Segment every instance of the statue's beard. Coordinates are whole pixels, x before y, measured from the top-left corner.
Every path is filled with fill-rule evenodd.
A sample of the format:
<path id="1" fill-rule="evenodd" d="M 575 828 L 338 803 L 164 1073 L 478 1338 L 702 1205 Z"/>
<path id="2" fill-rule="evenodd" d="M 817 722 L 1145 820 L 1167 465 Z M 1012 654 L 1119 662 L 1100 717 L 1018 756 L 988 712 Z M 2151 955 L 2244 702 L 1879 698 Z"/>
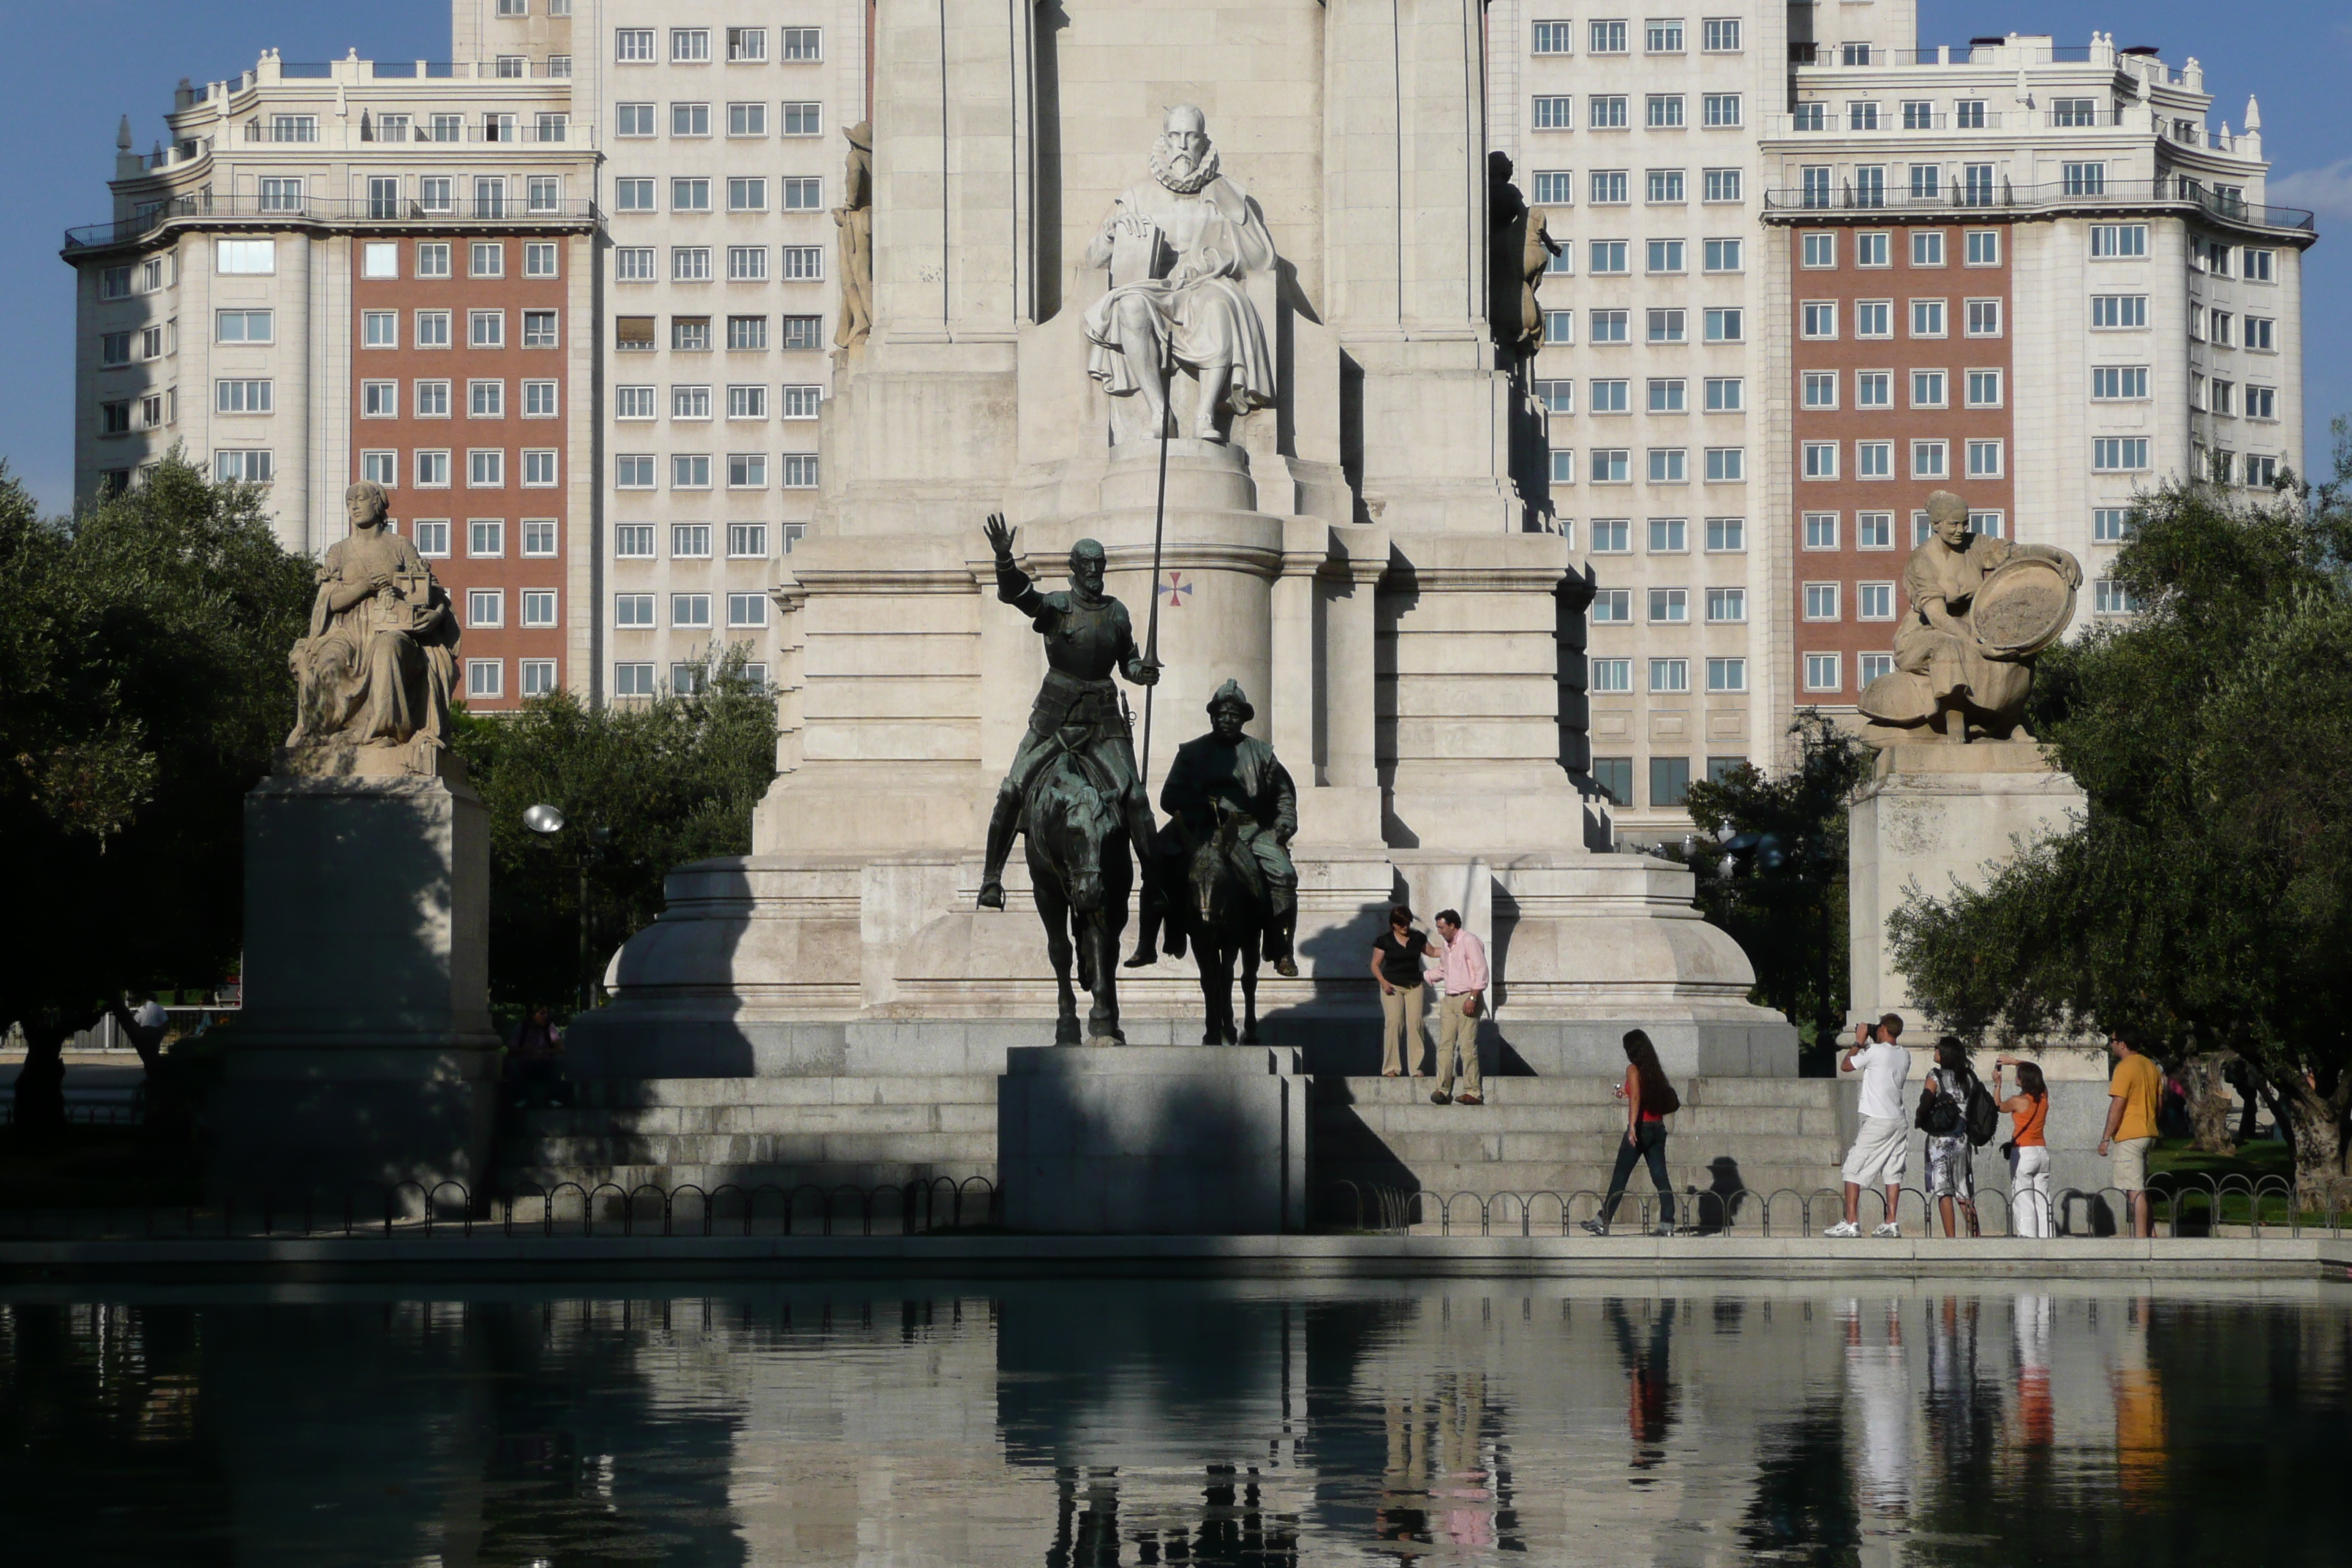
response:
<path id="1" fill-rule="evenodd" d="M 1196 164 L 1172 152 L 1164 139 L 1154 144 L 1151 155 L 1151 166 L 1154 175 L 1164 187 L 1181 195 L 1196 194 L 1219 176 L 1220 156 L 1213 144 L 1207 148 Z"/>

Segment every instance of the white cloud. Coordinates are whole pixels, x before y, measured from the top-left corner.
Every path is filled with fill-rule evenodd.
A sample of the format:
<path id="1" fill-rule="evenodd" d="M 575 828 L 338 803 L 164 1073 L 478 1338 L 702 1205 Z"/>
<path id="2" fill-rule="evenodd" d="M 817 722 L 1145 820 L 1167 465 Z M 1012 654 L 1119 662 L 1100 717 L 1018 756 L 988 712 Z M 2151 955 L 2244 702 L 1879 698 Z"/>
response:
<path id="1" fill-rule="evenodd" d="M 2268 197 L 2273 204 L 2305 207 L 2324 216 L 2352 218 L 2352 157 L 2323 167 L 2302 171 L 2281 177 L 2273 177 L 2267 184 Z"/>

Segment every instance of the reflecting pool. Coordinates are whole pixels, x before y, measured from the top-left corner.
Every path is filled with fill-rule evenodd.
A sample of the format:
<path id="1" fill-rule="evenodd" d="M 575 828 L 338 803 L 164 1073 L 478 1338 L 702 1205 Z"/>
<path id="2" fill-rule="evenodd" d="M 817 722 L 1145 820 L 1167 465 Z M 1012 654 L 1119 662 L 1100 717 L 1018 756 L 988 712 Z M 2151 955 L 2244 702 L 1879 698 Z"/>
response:
<path id="1" fill-rule="evenodd" d="M 2352 1285 L 2292 1284 L 2145 1289 L 2130 1283 L 1488 1281 L 895 1281 L 677 1289 L 151 1290 L 13 1287 L 0 1293 L 0 1560 L 28 1564 L 1019 1564 L 1622 1563 L 2340 1563 L 2352 1548 L 2352 1489 L 2343 1481 Z"/>

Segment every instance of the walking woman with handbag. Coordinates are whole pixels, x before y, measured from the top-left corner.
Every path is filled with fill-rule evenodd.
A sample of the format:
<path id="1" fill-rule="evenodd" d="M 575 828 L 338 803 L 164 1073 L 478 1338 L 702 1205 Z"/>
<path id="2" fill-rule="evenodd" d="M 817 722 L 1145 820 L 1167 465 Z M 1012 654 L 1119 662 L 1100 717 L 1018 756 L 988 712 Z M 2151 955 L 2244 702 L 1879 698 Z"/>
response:
<path id="1" fill-rule="evenodd" d="M 1664 1152 L 1667 1132 L 1664 1119 L 1680 1109 L 1680 1101 L 1645 1032 L 1637 1028 L 1625 1033 L 1622 1042 L 1629 1064 L 1622 1082 L 1613 1092 L 1626 1106 L 1626 1132 L 1619 1146 L 1609 1189 L 1596 1218 L 1582 1222 L 1584 1229 L 1596 1236 L 1607 1236 L 1611 1218 L 1637 1162 L 1645 1162 L 1660 1196 L 1660 1222 L 1653 1234 L 1663 1237 L 1674 1235 L 1675 1204 Z"/>

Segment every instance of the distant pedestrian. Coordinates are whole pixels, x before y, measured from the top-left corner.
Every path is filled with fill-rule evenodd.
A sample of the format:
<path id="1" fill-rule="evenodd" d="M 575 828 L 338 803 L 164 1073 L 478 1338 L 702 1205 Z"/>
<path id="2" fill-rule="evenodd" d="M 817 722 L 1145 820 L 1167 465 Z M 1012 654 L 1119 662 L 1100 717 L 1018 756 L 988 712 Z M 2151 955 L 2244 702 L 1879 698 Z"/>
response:
<path id="1" fill-rule="evenodd" d="M 1376 941 L 1371 958 L 1371 974 L 1380 987 L 1383 1022 L 1383 1077 L 1395 1078 L 1407 1071 L 1415 1079 L 1423 1077 L 1423 959 L 1432 952 L 1427 934 L 1413 929 L 1411 908 L 1400 904 L 1390 911 L 1388 930 Z"/>
<path id="2" fill-rule="evenodd" d="M 2157 1117 L 2163 1077 L 2153 1060 L 2136 1049 L 2121 1034 L 2114 1034 L 2109 1045 L 2117 1060 L 2110 1081 L 2110 1106 L 2098 1152 L 2102 1157 L 2111 1157 L 2111 1182 L 2126 1196 L 2135 1237 L 2152 1236 L 2152 1216 L 2146 1172 L 2147 1156 L 2158 1133 Z"/>
<path id="3" fill-rule="evenodd" d="M 1969 1065 L 1966 1047 L 1955 1037 L 1944 1036 L 1936 1046 L 1936 1062 L 1925 1082 L 1915 1125 L 1927 1133 L 1926 1160 L 1928 1194 L 1937 1200 L 1947 1237 L 1957 1237 L 1955 1205 L 1966 1218 L 1971 1237 L 1979 1234 L 1974 1202 L 1972 1152 L 1967 1112 L 1970 1089 L 1978 1082 Z"/>
<path id="4" fill-rule="evenodd" d="M 1896 1043 L 1903 1026 L 1900 1016 L 1888 1012 L 1876 1026 L 1856 1025 L 1855 1040 L 1840 1060 L 1840 1072 L 1862 1072 L 1861 1128 L 1846 1156 L 1843 1170 L 1845 1218 L 1824 1232 L 1832 1237 L 1857 1237 L 1861 1192 L 1864 1187 L 1884 1184 L 1885 1194 L 1885 1220 L 1871 1234 L 1881 1238 L 1900 1237 L 1897 1217 L 1901 1184 L 1907 1160 L 1909 1121 L 1902 1098 L 1909 1055 Z"/>
<path id="5" fill-rule="evenodd" d="M 1455 1100 L 1465 1105 L 1483 1105 L 1476 1036 L 1489 973 L 1481 940 L 1463 929 L 1457 910 L 1440 910 L 1434 921 L 1443 945 L 1439 966 L 1426 971 L 1427 980 L 1440 987 L 1437 1051 L 1438 1086 L 1431 1097 L 1432 1103 L 1443 1105 Z M 1463 1086 L 1459 1096 L 1452 1094 L 1458 1057 Z"/>
<path id="6" fill-rule="evenodd" d="M 2048 1238 L 2054 1231 L 2050 1196 L 2050 1152 L 2046 1145 L 2045 1130 L 2049 1106 L 2047 1087 L 2041 1068 L 2033 1062 L 1997 1056 L 1994 1091 L 2000 1110 L 2012 1116 L 2012 1137 L 2004 1149 L 2011 1168 L 2011 1209 L 2012 1235 L 2032 1238 Z M 2018 1070 L 2018 1094 L 2003 1098 L 2003 1068 L 2014 1064 Z"/>
<path id="7" fill-rule="evenodd" d="M 1610 1185 L 1597 1217 L 1581 1223 L 1593 1235 L 1607 1235 L 1610 1222 L 1636 1163 L 1644 1160 L 1660 1196 L 1660 1219 L 1654 1234 L 1663 1237 L 1674 1235 L 1675 1210 L 1664 1152 L 1667 1133 L 1664 1119 L 1680 1109 L 1680 1101 L 1645 1032 L 1638 1028 L 1624 1033 L 1622 1045 L 1628 1062 L 1623 1080 L 1614 1092 L 1626 1107 L 1626 1131 L 1619 1144 Z"/>

